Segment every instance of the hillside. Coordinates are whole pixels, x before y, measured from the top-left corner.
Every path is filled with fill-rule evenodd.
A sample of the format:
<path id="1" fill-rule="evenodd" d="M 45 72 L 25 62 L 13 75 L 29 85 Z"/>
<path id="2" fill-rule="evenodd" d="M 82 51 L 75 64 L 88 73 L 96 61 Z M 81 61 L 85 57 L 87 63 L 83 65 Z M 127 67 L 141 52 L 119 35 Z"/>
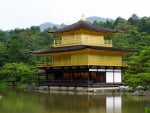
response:
<path id="1" fill-rule="evenodd" d="M 48 28 L 52 28 L 55 27 L 60 28 L 61 26 L 62 25 L 52 23 L 50 22 L 46 22 L 39 25 L 40 26 L 40 30 L 43 31 Z"/>
<path id="2" fill-rule="evenodd" d="M 109 18 L 104 18 L 96 16 L 92 16 L 87 18 L 86 19 L 86 20 L 92 23 L 95 21 L 100 22 L 113 21 L 113 19 Z"/>
<path id="3" fill-rule="evenodd" d="M 95 21 L 100 22 L 112 21 L 114 19 L 108 18 L 104 18 L 96 16 L 92 16 L 87 18 L 86 19 L 86 20 L 92 23 Z M 48 28 L 54 28 L 52 27 L 60 28 L 61 26 L 62 25 L 51 23 L 53 22 L 46 22 L 39 25 L 40 26 L 40 30 L 43 31 Z"/>

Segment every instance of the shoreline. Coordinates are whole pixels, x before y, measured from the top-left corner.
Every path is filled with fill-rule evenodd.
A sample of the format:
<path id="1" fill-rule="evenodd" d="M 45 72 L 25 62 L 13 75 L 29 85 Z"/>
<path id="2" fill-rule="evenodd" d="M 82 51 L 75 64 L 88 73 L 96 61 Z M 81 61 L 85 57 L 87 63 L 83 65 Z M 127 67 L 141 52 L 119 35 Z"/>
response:
<path id="1" fill-rule="evenodd" d="M 107 93 L 105 94 L 109 93 L 114 94 L 123 93 L 127 94 L 125 93 L 129 93 L 133 96 L 150 96 L 150 90 L 142 90 L 140 89 L 132 90 L 128 88 L 122 87 L 103 87 L 99 88 L 85 87 L 66 87 L 50 86 L 52 87 L 44 86 L 39 86 L 41 87 L 33 86 L 27 86 L 29 87 L 25 87 L 24 90 L 26 91 L 30 91 L 45 92 L 55 92 L 62 93 L 67 92 L 71 93 L 69 92 L 76 93 L 84 93 L 91 94 L 89 93 L 99 94 L 99 93 L 103 94 Z"/>

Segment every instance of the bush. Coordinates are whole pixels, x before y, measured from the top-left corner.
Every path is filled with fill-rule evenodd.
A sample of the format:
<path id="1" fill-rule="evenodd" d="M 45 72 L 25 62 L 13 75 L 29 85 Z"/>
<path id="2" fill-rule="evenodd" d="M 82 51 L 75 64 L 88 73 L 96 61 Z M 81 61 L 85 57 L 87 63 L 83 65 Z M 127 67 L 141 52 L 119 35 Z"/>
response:
<path id="1" fill-rule="evenodd" d="M 139 86 L 141 86 L 145 88 L 150 85 L 150 73 L 138 73 L 140 74 L 136 74 L 126 77 L 125 83 L 130 86 L 135 88 Z"/>
<path id="2" fill-rule="evenodd" d="M 6 64 L 1 68 L 0 72 L 0 76 L 1 80 L 6 81 L 15 81 L 21 83 L 32 83 L 34 80 L 34 73 L 35 69 L 34 68 L 23 63 L 8 63 Z"/>

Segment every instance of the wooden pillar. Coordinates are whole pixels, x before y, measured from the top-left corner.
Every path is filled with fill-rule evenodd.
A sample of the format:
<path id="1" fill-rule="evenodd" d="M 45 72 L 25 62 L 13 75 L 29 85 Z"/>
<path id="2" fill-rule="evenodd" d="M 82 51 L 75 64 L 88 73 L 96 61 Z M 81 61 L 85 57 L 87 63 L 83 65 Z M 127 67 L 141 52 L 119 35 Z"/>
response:
<path id="1" fill-rule="evenodd" d="M 72 67 L 71 69 L 70 75 L 71 77 L 71 82 L 72 80 Z"/>
<path id="2" fill-rule="evenodd" d="M 50 79 L 49 78 L 48 72 L 46 71 L 45 81 L 46 80 Z"/>
<path id="3" fill-rule="evenodd" d="M 115 77 L 114 79 L 115 74 L 114 73 L 114 67 L 113 69 L 113 83 L 114 85 Z"/>
<path id="4" fill-rule="evenodd" d="M 87 72 L 88 74 L 88 88 L 89 86 L 89 71 Z"/>

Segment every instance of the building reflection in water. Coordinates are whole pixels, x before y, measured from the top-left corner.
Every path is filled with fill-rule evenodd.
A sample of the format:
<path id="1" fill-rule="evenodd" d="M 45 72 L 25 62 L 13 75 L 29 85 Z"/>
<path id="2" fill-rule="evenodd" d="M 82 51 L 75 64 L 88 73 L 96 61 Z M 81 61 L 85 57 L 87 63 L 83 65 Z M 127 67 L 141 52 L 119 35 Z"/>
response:
<path id="1" fill-rule="evenodd" d="M 93 93 L 88 95 L 86 94 L 74 94 L 58 92 L 42 93 L 32 92 L 12 91 L 10 89 L 8 94 L 8 90 L 3 90 L 5 91 L 0 91 L 0 95 L 1 93 L 2 97 L 0 100 L 0 113 L 146 113 L 146 111 L 150 106 L 149 107 L 150 100 L 149 96 L 144 96 L 137 97 L 129 95 L 121 95 L 123 96 L 110 94 L 104 95 L 106 94 L 93 94 Z"/>
<path id="2" fill-rule="evenodd" d="M 122 112 L 121 108 L 122 110 L 122 101 L 121 96 L 116 96 L 114 97 L 106 97 L 106 113 L 121 113 Z"/>
<path id="3" fill-rule="evenodd" d="M 51 113 L 60 113 L 58 112 L 65 113 L 122 113 L 122 97 L 120 96 L 115 96 L 97 95 L 81 95 L 59 94 L 50 94 L 48 97 L 44 98 L 45 102 L 44 101 L 45 105 L 44 107 L 45 111 L 51 111 Z M 44 100 L 42 98 L 39 98 L 39 103 L 41 103 L 40 99 Z"/>

